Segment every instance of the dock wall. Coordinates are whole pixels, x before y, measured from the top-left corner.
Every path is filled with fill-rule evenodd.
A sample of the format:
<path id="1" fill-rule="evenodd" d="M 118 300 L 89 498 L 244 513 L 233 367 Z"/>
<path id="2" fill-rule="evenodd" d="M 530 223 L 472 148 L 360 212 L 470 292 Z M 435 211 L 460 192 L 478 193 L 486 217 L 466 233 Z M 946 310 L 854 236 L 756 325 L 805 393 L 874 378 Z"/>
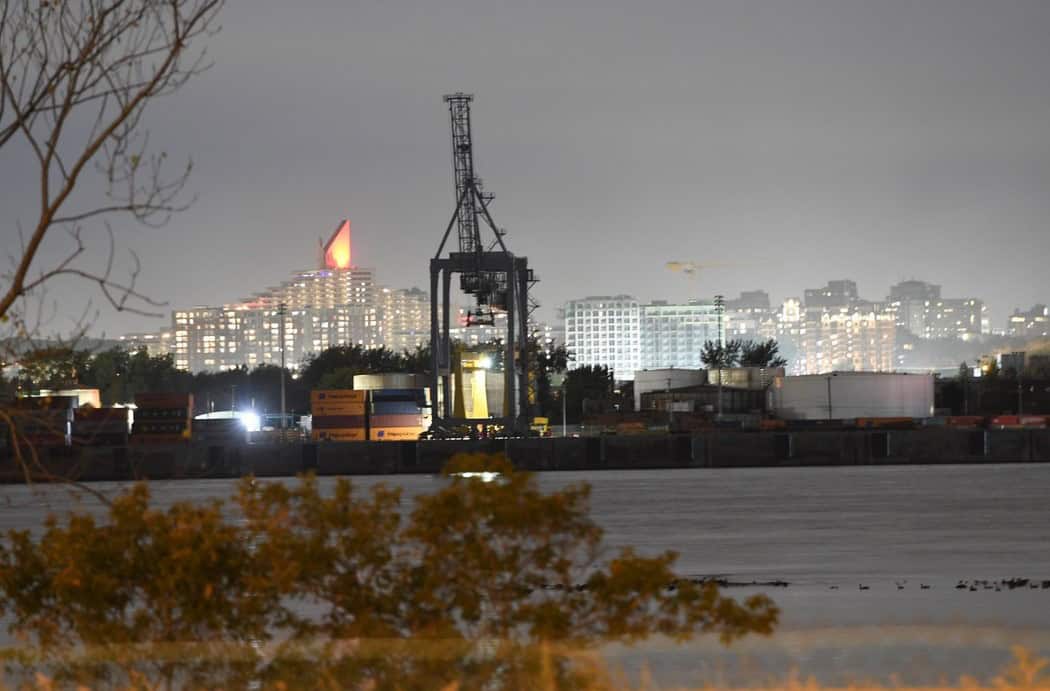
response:
<path id="1" fill-rule="evenodd" d="M 1050 462 L 1050 429 L 997 430 L 929 428 L 916 430 L 820 430 L 752 432 L 720 429 L 694 434 L 401 442 L 336 442 L 275 444 L 201 443 L 107 447 L 59 447 L 38 449 L 38 461 L 30 467 L 33 480 L 124 481 L 138 479 L 216 478 L 244 476 L 279 477 L 310 471 L 322 476 L 347 475 L 437 473 L 455 453 L 505 453 L 516 467 L 534 471 L 685 468 L 716 468 Z M 26 473 L 11 457 L 0 458 L 0 482 L 23 482 Z"/>

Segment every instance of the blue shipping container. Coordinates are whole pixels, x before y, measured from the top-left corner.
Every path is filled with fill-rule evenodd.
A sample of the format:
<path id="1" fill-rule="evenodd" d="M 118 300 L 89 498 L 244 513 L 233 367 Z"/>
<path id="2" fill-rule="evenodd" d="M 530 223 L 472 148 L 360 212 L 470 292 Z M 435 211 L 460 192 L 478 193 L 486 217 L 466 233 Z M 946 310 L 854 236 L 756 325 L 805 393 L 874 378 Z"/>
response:
<path id="1" fill-rule="evenodd" d="M 410 414 L 420 414 L 420 407 L 415 401 L 378 401 L 373 403 L 371 410 L 373 414 L 393 414 L 397 415 Z"/>

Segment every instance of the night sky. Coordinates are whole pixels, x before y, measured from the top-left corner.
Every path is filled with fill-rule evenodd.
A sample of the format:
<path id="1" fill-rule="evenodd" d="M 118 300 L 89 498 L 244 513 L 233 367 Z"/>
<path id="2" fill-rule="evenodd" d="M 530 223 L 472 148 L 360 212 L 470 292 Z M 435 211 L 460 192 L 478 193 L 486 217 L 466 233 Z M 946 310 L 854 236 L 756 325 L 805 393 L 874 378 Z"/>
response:
<path id="1" fill-rule="evenodd" d="M 230 0 L 208 51 L 216 65 L 178 94 L 155 103 L 146 114 L 153 140 L 178 161 L 193 156 L 195 205 L 159 231 L 116 220 L 118 242 L 143 258 L 142 290 L 173 308 L 235 301 L 316 263 L 317 242 L 347 216 L 353 223 L 355 264 L 374 267 L 385 285 L 427 287 L 427 267 L 453 208 L 446 92 L 474 92 L 475 162 L 512 251 L 526 255 L 542 280 L 536 292 L 545 319 L 570 297 L 624 292 L 643 298 L 689 299 L 764 287 L 778 301 L 835 278 L 853 278 L 866 298 L 883 299 L 890 284 L 913 277 L 941 284 L 945 295 L 984 297 L 998 328 L 1012 308 L 1050 301 L 1050 3 L 1045 1 L 749 0 L 367 1 Z M 0 154 L 1 238 L 8 251 L 18 242 L 15 221 L 38 203 L 19 150 Z M 90 289 L 69 282 L 54 286 L 48 298 L 60 304 L 56 330 L 81 312 Z M 94 332 L 112 336 L 169 324 L 103 309 Z M 718 264 L 692 279 L 664 268 L 671 260 Z M 64 244 L 57 233 L 40 263 L 44 266 Z M 104 235 L 94 226 L 94 248 L 104 247 Z"/>

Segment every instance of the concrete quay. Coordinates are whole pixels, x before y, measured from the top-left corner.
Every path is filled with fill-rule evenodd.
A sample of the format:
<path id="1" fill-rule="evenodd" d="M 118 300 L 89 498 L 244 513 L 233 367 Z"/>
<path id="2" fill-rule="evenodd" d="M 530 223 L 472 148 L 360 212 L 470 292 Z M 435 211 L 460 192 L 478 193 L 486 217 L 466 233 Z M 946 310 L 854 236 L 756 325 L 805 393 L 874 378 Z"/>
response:
<path id="1" fill-rule="evenodd" d="M 200 443 L 106 447 L 61 447 L 39 450 L 40 464 L 32 473 L 33 480 L 124 481 L 137 479 L 228 478 L 252 474 L 258 477 L 284 477 L 311 470 L 321 476 L 438 473 L 449 458 L 458 453 L 505 453 L 518 468 L 535 471 L 584 471 L 678 468 L 714 468 L 1050 462 L 1050 429 L 1012 429 L 1002 430 L 929 428 L 914 430 L 855 430 L 753 431 L 713 430 L 692 434 L 400 442 L 291 443 L 283 445 Z M 0 482 L 25 482 L 25 473 L 11 458 L 0 459 Z"/>

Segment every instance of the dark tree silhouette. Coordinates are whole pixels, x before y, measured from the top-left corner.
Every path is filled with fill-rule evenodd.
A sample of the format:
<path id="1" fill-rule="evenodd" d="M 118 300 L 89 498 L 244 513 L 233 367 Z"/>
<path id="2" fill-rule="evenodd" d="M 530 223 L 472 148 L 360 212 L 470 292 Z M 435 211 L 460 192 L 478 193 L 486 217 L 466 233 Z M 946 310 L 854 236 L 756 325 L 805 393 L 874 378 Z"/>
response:
<path id="1" fill-rule="evenodd" d="M 775 339 L 769 339 L 765 341 L 748 341 L 741 343 L 739 365 L 745 367 L 758 367 L 763 368 L 782 367 L 787 364 L 787 360 L 779 355 L 779 345 Z"/>
<path id="2" fill-rule="evenodd" d="M 706 340 L 703 346 L 700 357 L 702 363 L 709 369 L 724 369 L 733 367 L 739 362 L 741 347 L 741 343 L 736 340 L 731 340 L 722 345 L 716 341 Z"/>

